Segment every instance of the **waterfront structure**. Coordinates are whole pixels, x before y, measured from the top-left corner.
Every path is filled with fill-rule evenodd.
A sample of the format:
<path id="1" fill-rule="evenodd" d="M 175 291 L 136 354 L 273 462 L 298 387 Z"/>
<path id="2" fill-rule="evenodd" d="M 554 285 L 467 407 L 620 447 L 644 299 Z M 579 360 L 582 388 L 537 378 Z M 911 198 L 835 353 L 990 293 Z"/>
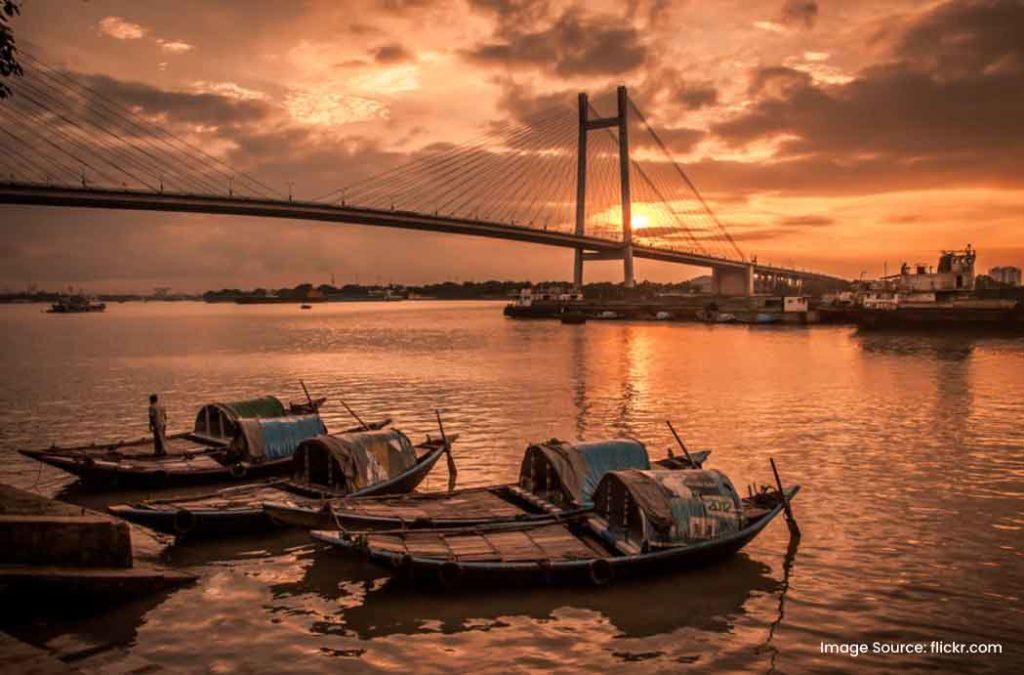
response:
<path id="1" fill-rule="evenodd" d="M 936 271 L 920 262 L 912 267 L 907 263 L 902 264 L 900 273 L 894 277 L 886 277 L 886 279 L 895 281 L 893 290 L 905 294 L 921 294 L 966 291 L 972 291 L 975 286 L 974 264 L 976 259 L 976 251 L 969 243 L 964 250 L 942 251 Z"/>
<path id="2" fill-rule="evenodd" d="M 989 276 L 994 280 L 1000 283 L 1019 288 L 1022 284 L 1022 272 L 1020 268 L 1012 266 L 1002 266 L 989 269 Z"/>

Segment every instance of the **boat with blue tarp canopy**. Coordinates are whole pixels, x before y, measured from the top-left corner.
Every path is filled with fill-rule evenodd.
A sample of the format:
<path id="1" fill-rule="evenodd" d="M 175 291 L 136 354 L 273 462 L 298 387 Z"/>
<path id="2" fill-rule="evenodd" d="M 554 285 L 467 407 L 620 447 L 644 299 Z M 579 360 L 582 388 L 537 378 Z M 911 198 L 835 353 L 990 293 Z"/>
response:
<path id="1" fill-rule="evenodd" d="M 308 403 L 284 406 L 277 397 L 265 396 L 241 401 L 205 404 L 201 407 L 191 431 L 169 434 L 165 438 L 166 455 L 155 455 L 153 437 L 68 447 L 53 446 L 45 449 L 18 451 L 23 455 L 78 476 L 83 482 L 104 487 L 135 487 L 156 488 L 214 482 L 239 481 L 289 473 L 293 453 L 303 440 L 328 433 L 318 411 L 324 399 L 308 399 Z M 390 423 L 386 419 L 361 425 L 355 430 L 380 429 Z"/>
<path id="2" fill-rule="evenodd" d="M 651 462 L 645 444 L 633 439 L 615 439 L 586 442 L 568 442 L 553 439 L 530 445 L 524 454 L 518 483 L 469 488 L 456 491 L 354 499 L 344 498 L 313 506 L 296 499 L 272 500 L 263 505 L 271 517 L 283 524 L 310 529 L 344 528 L 365 529 L 452 527 L 514 522 L 535 522 L 585 512 L 591 507 L 590 497 L 605 471 L 628 468 L 644 470 L 654 467 L 668 470 L 691 469 L 701 466 L 711 451 L 696 451 L 691 454 L 694 464 L 682 457 L 671 457 Z"/>
<path id="3" fill-rule="evenodd" d="M 523 460 L 520 475 L 520 485 L 534 492 L 550 493 L 550 501 L 566 501 L 584 506 L 589 505 L 594 491 L 605 474 L 611 471 L 630 469 L 646 470 L 651 468 L 647 450 L 642 442 L 632 439 L 616 439 L 586 442 L 565 442 L 554 440 L 530 446 Z"/>
<path id="4" fill-rule="evenodd" d="M 743 511 L 741 499 L 728 477 L 717 469 L 682 472 L 629 470 L 612 472 L 605 476 L 594 496 L 595 509 L 606 514 L 615 513 L 626 514 L 614 536 L 626 537 L 645 545 L 672 543 L 693 543 L 742 530 Z"/>
<path id="5" fill-rule="evenodd" d="M 260 418 L 239 420 L 241 445 L 245 448 L 249 457 L 255 461 L 271 461 L 290 458 L 303 441 L 327 433 L 326 427 L 319 415 L 301 415 L 268 419 Z"/>
<path id="6" fill-rule="evenodd" d="M 777 476 L 778 488 L 763 487 L 742 500 L 727 477 L 716 471 L 630 470 L 607 472 L 593 494 L 593 510 L 569 517 L 529 523 L 506 523 L 456 528 L 398 529 L 383 531 L 313 531 L 314 538 L 378 563 L 401 580 L 450 589 L 463 585 L 486 585 L 495 589 L 517 584 L 581 584 L 604 585 L 627 577 L 645 577 L 656 572 L 679 570 L 713 563 L 740 550 L 763 530 L 779 513 L 787 509 L 800 486 L 783 487 Z"/>
<path id="7" fill-rule="evenodd" d="M 368 496 L 406 493 L 418 486 L 458 436 L 449 434 L 445 439 L 429 438 L 415 447 L 405 434 L 395 429 L 377 430 L 358 429 L 330 435 L 322 434 L 302 440 L 291 459 L 292 479 L 223 489 L 213 493 L 109 506 L 109 512 L 138 524 L 166 533 L 188 538 L 233 535 L 268 531 L 278 524 L 264 511 L 263 502 L 290 498 L 316 512 L 320 512 L 328 498 L 347 496 L 357 498 Z M 277 430 L 284 427 L 279 425 L 270 427 Z"/>

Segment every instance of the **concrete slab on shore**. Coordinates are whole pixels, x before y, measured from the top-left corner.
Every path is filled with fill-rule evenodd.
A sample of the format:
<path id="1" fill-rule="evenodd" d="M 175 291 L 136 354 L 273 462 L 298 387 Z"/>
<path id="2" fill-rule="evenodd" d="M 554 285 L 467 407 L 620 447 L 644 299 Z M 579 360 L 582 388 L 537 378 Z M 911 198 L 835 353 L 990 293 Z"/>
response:
<path id="1" fill-rule="evenodd" d="M 8 608 L 15 607 L 27 614 L 84 603 L 103 605 L 129 598 L 133 598 L 192 582 L 196 577 L 187 573 L 147 566 L 134 568 L 129 524 L 120 519 L 54 500 L 0 483 L 0 596 Z"/>
<path id="2" fill-rule="evenodd" d="M 0 484 L 0 565 L 46 565 L 68 567 L 97 567 L 130 568 L 133 560 L 129 525 L 106 514 L 90 511 L 12 487 Z"/>

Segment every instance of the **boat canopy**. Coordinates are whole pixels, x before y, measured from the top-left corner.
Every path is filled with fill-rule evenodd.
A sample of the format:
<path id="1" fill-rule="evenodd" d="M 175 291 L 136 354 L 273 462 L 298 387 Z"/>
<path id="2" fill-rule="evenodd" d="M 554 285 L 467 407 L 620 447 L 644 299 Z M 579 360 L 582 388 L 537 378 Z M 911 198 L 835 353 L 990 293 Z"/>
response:
<path id="1" fill-rule="evenodd" d="M 234 438 L 238 432 L 237 422 L 241 419 L 268 418 L 284 417 L 287 413 L 281 401 L 272 395 L 258 398 L 231 402 L 215 402 L 204 405 L 198 412 L 193 433 L 207 437 L 227 439 Z"/>
<path id="2" fill-rule="evenodd" d="M 386 429 L 315 436 L 300 444 L 293 459 L 295 476 L 299 481 L 353 492 L 398 476 L 415 466 L 417 460 L 415 449 L 406 435 L 396 429 Z"/>
<path id="3" fill-rule="evenodd" d="M 574 504 L 590 505 L 593 493 L 606 472 L 627 469 L 647 470 L 651 467 L 645 445 L 633 439 L 616 439 L 601 441 L 569 443 L 553 439 L 547 442 L 529 446 L 522 462 L 519 484 L 524 489 L 553 503 L 565 506 Z"/>
<path id="4" fill-rule="evenodd" d="M 266 418 L 281 417 L 286 415 L 285 407 L 279 399 L 273 396 L 265 396 L 257 398 L 231 402 L 219 403 L 224 407 L 233 412 L 234 416 L 239 419 L 254 418 Z"/>
<path id="5" fill-rule="evenodd" d="M 235 444 L 241 444 L 248 460 L 256 462 L 281 459 L 292 456 L 303 441 L 325 433 L 326 429 L 324 423 L 318 415 L 307 415 L 271 418 L 243 419 L 237 420 L 240 432 Z"/>
<path id="6" fill-rule="evenodd" d="M 742 501 L 728 477 L 716 470 L 626 470 L 607 473 L 594 494 L 594 510 L 607 521 L 612 534 L 639 543 L 657 542 L 665 544 L 694 543 L 723 536 L 742 528 Z"/>

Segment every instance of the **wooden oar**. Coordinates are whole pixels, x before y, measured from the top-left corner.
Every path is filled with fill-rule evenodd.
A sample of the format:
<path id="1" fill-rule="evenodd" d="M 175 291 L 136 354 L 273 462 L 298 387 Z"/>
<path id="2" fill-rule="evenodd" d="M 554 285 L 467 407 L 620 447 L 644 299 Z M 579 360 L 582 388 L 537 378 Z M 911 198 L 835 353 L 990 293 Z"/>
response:
<path id="1" fill-rule="evenodd" d="M 688 461 L 695 469 L 699 466 L 695 463 L 688 450 L 681 438 L 670 421 L 665 421 L 683 452 Z"/>
<path id="2" fill-rule="evenodd" d="M 770 461 L 779 494 L 782 501 L 787 522 L 792 537 L 797 538 L 801 537 L 801 532 L 795 520 L 789 500 L 783 488 L 782 483 L 773 458 L 770 457 Z"/>
<path id="3" fill-rule="evenodd" d="M 439 410 L 435 410 L 436 416 L 445 450 L 447 459 L 447 464 L 449 475 L 448 491 L 452 492 L 455 486 L 457 475 L 457 468 L 451 452 L 451 446 L 447 438 L 443 425 Z"/>
<path id="4" fill-rule="evenodd" d="M 364 430 L 369 429 L 368 425 L 362 420 L 344 400 L 340 400 L 345 409 L 348 411 Z"/>

